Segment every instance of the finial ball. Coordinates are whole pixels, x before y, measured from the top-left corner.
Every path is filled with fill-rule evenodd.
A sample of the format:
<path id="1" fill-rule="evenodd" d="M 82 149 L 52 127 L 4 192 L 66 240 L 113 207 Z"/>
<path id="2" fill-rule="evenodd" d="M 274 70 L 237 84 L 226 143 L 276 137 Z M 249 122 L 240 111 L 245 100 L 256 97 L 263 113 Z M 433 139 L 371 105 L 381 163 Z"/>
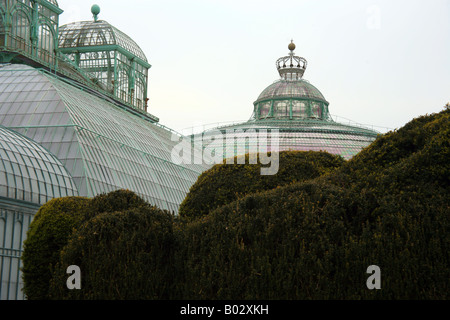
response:
<path id="1" fill-rule="evenodd" d="M 296 47 L 294 43 L 292 42 L 288 45 L 288 49 L 291 51 L 295 50 Z"/>
<path id="2" fill-rule="evenodd" d="M 94 15 L 98 15 L 100 12 L 100 8 L 97 4 L 93 4 L 95 5 L 92 5 L 91 10 L 92 14 Z"/>

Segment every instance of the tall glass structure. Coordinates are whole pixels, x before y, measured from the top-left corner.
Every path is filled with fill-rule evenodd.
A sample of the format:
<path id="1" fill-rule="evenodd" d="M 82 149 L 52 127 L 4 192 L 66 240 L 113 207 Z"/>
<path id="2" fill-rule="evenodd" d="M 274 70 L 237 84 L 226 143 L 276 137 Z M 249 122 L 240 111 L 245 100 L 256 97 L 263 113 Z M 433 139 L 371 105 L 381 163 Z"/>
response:
<path id="1" fill-rule="evenodd" d="M 274 145 L 278 151 L 292 150 L 307 151 L 324 151 L 341 156 L 345 159 L 349 159 L 377 138 L 378 132 L 359 126 L 342 124 L 334 121 L 331 116 L 328 109 L 329 103 L 317 88 L 303 78 L 307 65 L 306 59 L 295 55 L 295 45 L 292 41 L 288 46 L 289 54 L 276 60 L 276 65 L 280 78 L 266 88 L 262 92 L 254 103 L 253 113 L 247 122 L 213 128 L 191 137 L 193 141 L 203 140 L 207 142 L 208 148 L 218 154 L 222 154 L 225 159 L 251 152 L 256 152 L 258 145 L 256 138 L 263 136 L 267 139 L 267 151 L 271 151 Z M 224 139 L 215 139 L 219 132 Z M 274 132 L 278 134 L 270 134 Z"/>
<path id="2" fill-rule="evenodd" d="M 194 155 L 191 164 L 172 161 L 172 150 L 184 137 L 159 123 L 158 118 L 148 112 L 147 94 L 149 62 L 144 53 L 131 38 L 107 22 L 98 19 L 99 6 L 92 6 L 93 20 L 59 26 L 58 18 L 62 11 L 55 0 L 0 0 L 0 238 L 0 299 L 21 299 L 20 258 L 23 241 L 30 222 L 40 206 L 52 198 L 74 195 L 91 197 L 118 189 L 129 189 L 152 204 L 177 214 L 180 204 L 199 175 L 210 166 Z"/>

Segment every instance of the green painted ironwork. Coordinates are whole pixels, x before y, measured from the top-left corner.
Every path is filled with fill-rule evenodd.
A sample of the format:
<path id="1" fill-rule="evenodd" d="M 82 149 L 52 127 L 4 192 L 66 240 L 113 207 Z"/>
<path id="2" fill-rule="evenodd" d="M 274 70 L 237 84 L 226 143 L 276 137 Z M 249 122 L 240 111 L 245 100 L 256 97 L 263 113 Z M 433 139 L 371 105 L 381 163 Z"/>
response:
<path id="1" fill-rule="evenodd" d="M 143 112 L 147 112 L 148 106 L 147 88 L 148 84 L 148 69 L 151 68 L 144 53 L 132 39 L 116 28 L 105 21 L 97 19 L 101 9 L 95 5 L 91 8 L 94 15 L 94 21 L 78 22 L 59 27 L 59 15 L 63 12 L 55 0 L 0 0 L 0 63 L 23 63 L 36 66 L 40 65 L 55 73 L 63 74 L 85 84 L 90 86 L 95 90 L 103 91 L 123 103 Z"/>
<path id="2" fill-rule="evenodd" d="M 151 66 L 142 50 L 132 39 L 106 21 L 99 20 L 70 23 L 60 27 L 59 47 L 57 52 L 67 55 L 81 69 L 104 90 L 112 94 L 123 102 L 128 103 L 141 110 L 147 111 L 147 93 L 148 71 Z"/>

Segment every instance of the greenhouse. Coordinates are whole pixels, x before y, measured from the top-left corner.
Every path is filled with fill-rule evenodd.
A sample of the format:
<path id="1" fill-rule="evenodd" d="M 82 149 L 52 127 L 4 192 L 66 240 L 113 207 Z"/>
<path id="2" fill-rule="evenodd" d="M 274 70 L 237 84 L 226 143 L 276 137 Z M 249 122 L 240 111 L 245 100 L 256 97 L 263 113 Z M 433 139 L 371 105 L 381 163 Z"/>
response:
<path id="1" fill-rule="evenodd" d="M 106 21 L 99 18 L 100 8 L 96 5 L 92 6 L 93 21 L 81 21 L 59 26 L 59 16 L 63 11 L 55 0 L 0 0 L 0 268 L 0 299 L 24 299 L 20 274 L 20 256 L 28 227 L 39 207 L 53 198 L 72 196 L 92 197 L 119 189 L 131 190 L 151 204 L 175 214 L 189 190 L 201 173 L 210 168 L 213 162 L 204 151 L 203 146 L 194 146 L 188 161 L 175 161 L 173 155 L 180 143 L 191 139 L 202 138 L 213 132 L 225 133 L 228 138 L 240 138 L 241 144 L 222 156 L 228 157 L 245 152 L 258 141 L 246 138 L 250 130 L 257 132 L 277 131 L 278 136 L 268 138 L 269 144 L 279 146 L 279 150 L 323 150 L 349 158 L 376 139 L 377 132 L 365 128 L 340 124 L 334 121 L 328 111 L 329 104 L 320 91 L 302 77 L 308 65 L 306 59 L 294 55 L 295 44 L 289 44 L 290 55 L 277 60 L 277 70 L 282 78 L 266 88 L 254 103 L 253 113 L 249 121 L 231 126 L 219 127 L 196 136 L 186 137 L 159 123 L 159 118 L 148 111 L 148 80 L 151 64 L 137 43 L 130 37 Z M 223 141 L 211 145 L 218 150 L 224 148 Z"/>
<path id="2" fill-rule="evenodd" d="M 147 95 L 149 62 L 142 50 L 131 38 L 107 22 L 98 18 L 101 9 L 95 5 L 91 8 L 95 19 L 59 26 L 59 15 L 63 12 L 56 1 L 2 0 L 0 4 L 0 131 L 1 154 L 0 175 L 0 299 L 23 299 L 20 271 L 20 256 L 28 225 L 41 205 L 54 198 L 75 195 L 89 197 L 119 189 L 129 189 L 151 204 L 176 214 L 180 204 L 199 175 L 211 166 L 198 159 L 187 164 L 179 164 L 172 161 L 171 151 L 183 136 L 161 124 L 158 118 L 148 112 Z"/>

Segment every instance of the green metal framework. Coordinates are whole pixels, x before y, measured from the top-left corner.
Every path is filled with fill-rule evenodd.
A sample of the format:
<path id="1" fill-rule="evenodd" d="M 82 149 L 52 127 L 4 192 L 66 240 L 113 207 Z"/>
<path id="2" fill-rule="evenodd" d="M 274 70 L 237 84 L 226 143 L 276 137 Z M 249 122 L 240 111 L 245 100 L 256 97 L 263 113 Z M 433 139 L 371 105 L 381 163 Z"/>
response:
<path id="1" fill-rule="evenodd" d="M 312 119 L 331 120 L 328 108 L 329 104 L 318 89 L 305 80 L 301 79 L 299 80 L 279 80 L 264 89 L 258 98 L 254 103 L 254 111 L 250 120 L 279 119 Z"/>
<path id="2" fill-rule="evenodd" d="M 77 22 L 61 26 L 59 40 L 59 52 L 66 54 L 75 65 L 86 73 L 93 82 L 99 84 L 101 88 L 122 101 L 130 104 L 140 110 L 147 111 L 147 92 L 148 70 L 151 66 L 140 47 L 127 35 L 104 20 Z"/>
<path id="3" fill-rule="evenodd" d="M 55 69 L 57 66 L 57 62 L 55 49 L 57 48 L 59 15 L 63 12 L 58 6 L 57 1 L 35 0 L 0 0 L 0 62 L 8 62 L 14 59 L 18 55 L 22 55 L 51 68 Z"/>
<path id="4" fill-rule="evenodd" d="M 100 20 L 80 22 L 59 26 L 59 15 L 63 12 L 55 0 L 0 0 L 0 63 L 22 63 L 39 67 L 43 66 L 52 72 L 68 77 L 89 86 L 94 90 L 103 92 L 112 98 L 145 114 L 148 108 L 148 70 L 151 66 L 148 62 L 143 52 L 135 42 L 125 34 L 105 21 Z M 157 117 L 147 114 L 155 122 L 160 121 Z"/>

